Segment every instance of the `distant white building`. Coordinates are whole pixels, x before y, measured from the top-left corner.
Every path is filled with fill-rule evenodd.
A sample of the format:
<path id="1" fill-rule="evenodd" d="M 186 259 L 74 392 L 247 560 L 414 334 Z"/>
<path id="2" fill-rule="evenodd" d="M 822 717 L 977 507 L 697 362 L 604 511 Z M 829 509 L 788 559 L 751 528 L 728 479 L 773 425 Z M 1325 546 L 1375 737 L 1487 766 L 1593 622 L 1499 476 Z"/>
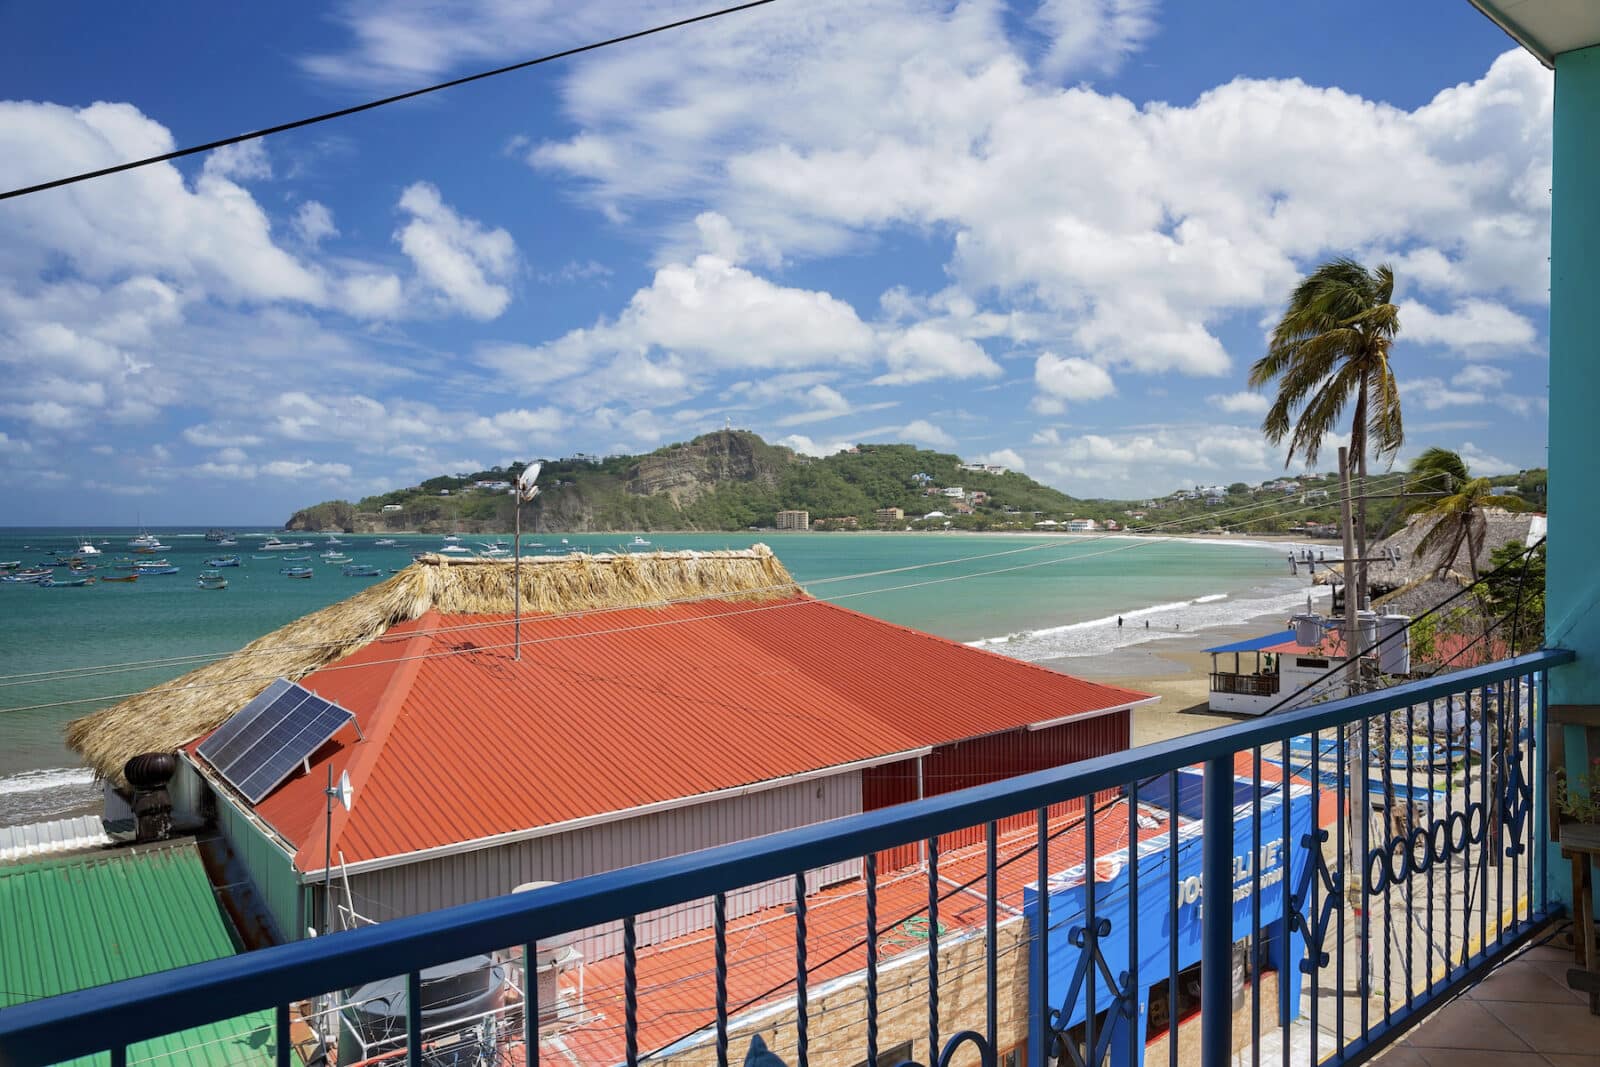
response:
<path id="1" fill-rule="evenodd" d="M 509 491 L 511 482 L 503 480 L 479 480 L 474 482 L 473 487 L 476 489 L 486 491 Z"/>
<path id="2" fill-rule="evenodd" d="M 784 530 L 808 531 L 810 523 L 808 510 L 783 510 L 776 513 L 776 529 Z"/>
<path id="3" fill-rule="evenodd" d="M 1097 525 L 1095 520 L 1087 518 L 1076 518 L 1071 520 L 1066 524 L 1069 532 L 1091 532 L 1097 529 Z"/>
<path id="4" fill-rule="evenodd" d="M 386 513 L 393 512 L 399 512 L 403 510 L 403 506 L 399 504 L 387 504 L 382 506 L 381 511 Z"/>
<path id="5" fill-rule="evenodd" d="M 1301 503 L 1310 503 L 1325 502 L 1329 500 L 1329 494 L 1327 490 L 1323 489 L 1314 489 L 1306 491 L 1301 497 Z"/>
<path id="6" fill-rule="evenodd" d="M 964 498 L 965 494 L 963 487 L 957 486 L 947 487 L 942 489 L 942 495 L 949 498 L 958 499 Z"/>

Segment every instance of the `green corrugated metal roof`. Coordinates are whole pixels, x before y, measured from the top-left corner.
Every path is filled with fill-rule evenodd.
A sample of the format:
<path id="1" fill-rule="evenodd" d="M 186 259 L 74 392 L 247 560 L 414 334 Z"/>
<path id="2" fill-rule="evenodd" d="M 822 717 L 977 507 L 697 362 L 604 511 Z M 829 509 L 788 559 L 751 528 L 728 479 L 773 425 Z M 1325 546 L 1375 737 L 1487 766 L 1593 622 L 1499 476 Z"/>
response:
<path id="1" fill-rule="evenodd" d="M 219 908 L 199 855 L 192 842 L 180 845 L 133 849 L 0 868 L 0 1009 L 31 999 L 50 996 L 231 955 L 237 951 L 228 920 Z M 270 1013 L 263 1012 L 187 1030 L 129 1048 L 128 1064 L 148 1062 L 158 1067 L 252 1067 L 272 1063 L 274 1054 Z"/>

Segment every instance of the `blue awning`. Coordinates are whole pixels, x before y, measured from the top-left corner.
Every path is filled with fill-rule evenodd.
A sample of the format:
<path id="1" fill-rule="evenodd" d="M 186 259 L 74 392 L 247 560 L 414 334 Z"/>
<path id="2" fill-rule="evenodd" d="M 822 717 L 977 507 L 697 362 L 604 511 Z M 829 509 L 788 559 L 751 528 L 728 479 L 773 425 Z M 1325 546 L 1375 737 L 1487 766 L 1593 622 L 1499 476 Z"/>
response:
<path id="1" fill-rule="evenodd" d="M 1281 632 L 1248 639 L 1203 650 L 1208 653 L 1230 653 L 1256 651 L 1293 640 L 1297 631 L 1290 629 Z"/>

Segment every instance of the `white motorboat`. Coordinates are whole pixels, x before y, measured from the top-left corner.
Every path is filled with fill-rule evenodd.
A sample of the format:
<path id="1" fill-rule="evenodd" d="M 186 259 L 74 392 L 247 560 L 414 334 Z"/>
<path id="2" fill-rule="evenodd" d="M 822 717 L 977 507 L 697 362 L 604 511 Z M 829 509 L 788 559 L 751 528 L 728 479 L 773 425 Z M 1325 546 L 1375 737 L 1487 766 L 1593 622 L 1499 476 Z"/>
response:
<path id="1" fill-rule="evenodd" d="M 80 557 L 96 556 L 102 554 L 101 550 L 90 541 L 85 538 L 77 547 L 74 551 L 74 554 Z"/>

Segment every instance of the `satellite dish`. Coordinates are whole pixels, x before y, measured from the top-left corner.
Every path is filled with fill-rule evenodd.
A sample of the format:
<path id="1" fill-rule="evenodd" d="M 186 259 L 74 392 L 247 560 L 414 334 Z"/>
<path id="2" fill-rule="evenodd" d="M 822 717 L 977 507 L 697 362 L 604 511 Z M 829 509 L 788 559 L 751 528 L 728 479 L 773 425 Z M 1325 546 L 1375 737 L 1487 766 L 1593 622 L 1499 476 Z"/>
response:
<path id="1" fill-rule="evenodd" d="M 539 492 L 536 482 L 542 467 L 542 461 L 536 461 L 525 468 L 518 478 L 516 488 L 519 499 L 523 501 L 531 501 Z"/>
<path id="2" fill-rule="evenodd" d="M 341 774 L 337 789 L 337 798 L 346 812 L 352 810 L 353 798 L 353 789 L 348 772 L 344 770 Z"/>

